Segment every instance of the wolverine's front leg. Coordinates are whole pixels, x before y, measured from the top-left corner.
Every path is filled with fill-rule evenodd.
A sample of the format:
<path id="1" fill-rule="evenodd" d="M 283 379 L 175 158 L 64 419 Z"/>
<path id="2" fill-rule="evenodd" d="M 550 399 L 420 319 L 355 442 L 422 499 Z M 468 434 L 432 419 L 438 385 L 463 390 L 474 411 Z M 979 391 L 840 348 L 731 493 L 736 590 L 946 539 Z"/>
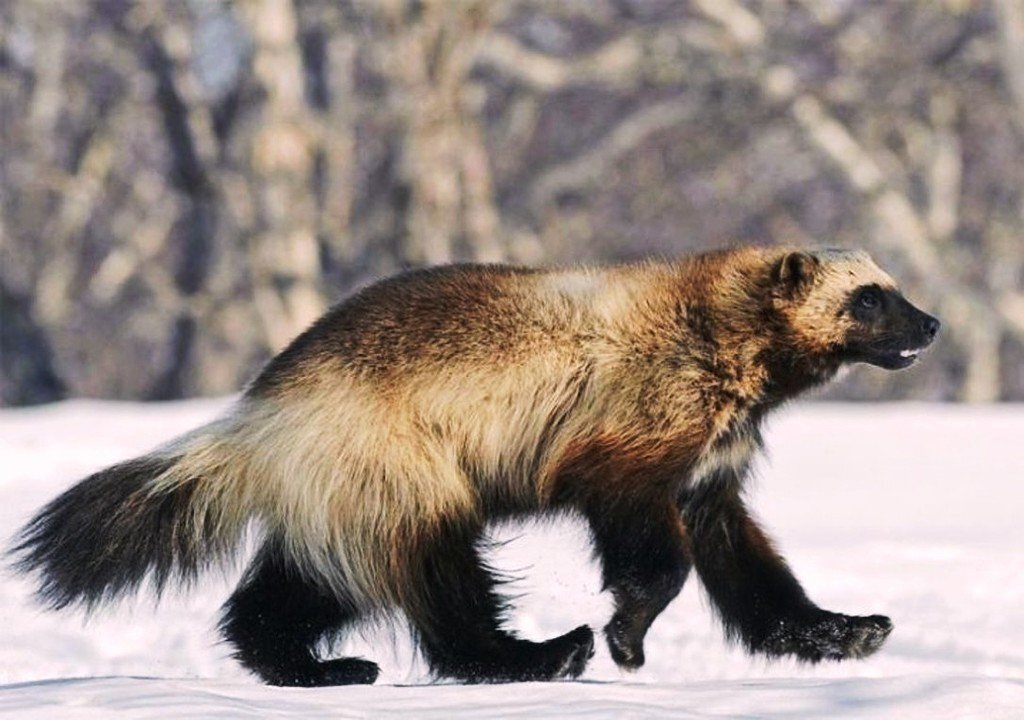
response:
<path id="1" fill-rule="evenodd" d="M 790 654 L 808 661 L 862 657 L 871 654 L 881 646 L 892 629 L 892 622 L 884 616 L 850 616 L 822 610 L 809 599 L 783 559 L 777 554 L 767 536 L 749 515 L 740 496 L 737 478 L 728 473 L 703 480 L 699 487 L 684 494 L 680 506 L 692 539 L 692 554 L 696 569 L 730 636 L 740 639 L 749 650 L 775 656 Z"/>
<path id="2" fill-rule="evenodd" d="M 681 589 L 690 569 L 683 526 L 678 512 L 672 503 L 664 500 L 645 501 L 635 499 L 595 503 L 584 509 L 595 538 L 596 550 L 602 564 L 604 589 L 611 591 L 615 601 L 614 615 L 604 629 L 612 657 L 619 666 L 633 670 L 645 664 L 643 642 L 648 629 L 656 618 Z"/>

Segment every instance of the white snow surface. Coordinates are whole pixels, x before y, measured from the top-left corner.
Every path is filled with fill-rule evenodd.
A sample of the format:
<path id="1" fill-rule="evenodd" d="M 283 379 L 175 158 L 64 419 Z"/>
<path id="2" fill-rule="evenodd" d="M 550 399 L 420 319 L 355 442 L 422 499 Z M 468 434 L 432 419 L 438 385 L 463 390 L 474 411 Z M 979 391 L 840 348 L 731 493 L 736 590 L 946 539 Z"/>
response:
<path id="1" fill-rule="evenodd" d="M 616 669 L 599 637 L 597 654 L 579 681 L 485 686 L 432 683 L 423 662 L 415 656 L 404 629 L 369 628 L 333 650 L 375 659 L 384 669 L 376 686 L 286 690 L 262 686 L 235 664 L 213 630 L 219 605 L 227 596 L 239 568 L 208 576 L 193 591 L 167 594 L 158 604 L 146 593 L 86 618 L 79 612 L 50 613 L 34 603 L 30 582 L 5 570 L 0 578 L 0 715 L 41 718 L 174 717 L 398 717 L 421 718 L 485 717 L 860 718 L 1024 718 L 1024 529 L 1024 406 L 845 405 L 804 404 L 781 412 L 766 428 L 767 457 L 761 460 L 748 496 L 811 596 L 825 608 L 857 614 L 885 613 L 896 627 L 884 649 L 867 660 L 813 666 L 751 658 L 725 642 L 695 576 L 649 631 L 646 666 L 631 675 Z M 76 401 L 38 408 L 0 411 L 0 537 L 4 541 L 44 503 L 89 472 L 145 451 L 223 411 L 228 400 L 146 405 Z M 493 529 L 495 566 L 519 577 L 506 590 L 516 596 L 511 626 L 527 638 L 544 639 L 585 623 L 600 629 L 610 613 L 582 523 L 513 524 Z"/>

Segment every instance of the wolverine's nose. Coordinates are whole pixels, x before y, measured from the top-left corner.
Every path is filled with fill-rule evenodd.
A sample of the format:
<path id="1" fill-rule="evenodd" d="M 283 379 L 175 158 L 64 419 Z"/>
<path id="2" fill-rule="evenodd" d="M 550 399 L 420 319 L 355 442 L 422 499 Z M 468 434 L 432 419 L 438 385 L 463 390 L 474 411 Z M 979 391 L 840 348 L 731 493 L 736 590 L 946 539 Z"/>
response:
<path id="1" fill-rule="evenodd" d="M 937 318 L 926 315 L 922 322 L 922 329 L 926 337 L 929 342 L 933 341 L 939 331 L 941 324 Z"/>

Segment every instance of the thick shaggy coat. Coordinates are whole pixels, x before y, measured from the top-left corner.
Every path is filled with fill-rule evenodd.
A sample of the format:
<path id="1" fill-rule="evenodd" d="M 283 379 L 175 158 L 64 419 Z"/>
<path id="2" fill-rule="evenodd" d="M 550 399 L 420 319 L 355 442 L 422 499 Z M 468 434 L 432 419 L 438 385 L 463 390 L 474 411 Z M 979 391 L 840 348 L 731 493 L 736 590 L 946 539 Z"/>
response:
<path id="1" fill-rule="evenodd" d="M 754 651 L 814 660 L 865 655 L 877 649 L 892 628 L 887 618 L 842 616 L 815 607 L 744 507 L 742 479 L 761 442 L 759 427 L 771 408 L 832 377 L 843 363 L 864 361 L 888 368 L 905 367 L 935 337 L 939 323 L 904 300 L 892 280 L 862 252 L 747 248 L 658 263 L 560 270 L 464 265 L 410 272 L 372 285 L 334 308 L 267 365 L 229 415 L 141 457 L 88 477 L 48 505 L 25 528 L 15 549 L 23 570 L 39 571 L 42 597 L 55 606 L 97 603 L 133 589 L 148 575 L 160 589 L 230 555 L 246 527 L 255 522 L 265 540 L 225 610 L 221 628 L 242 663 L 272 684 L 309 685 L 373 682 L 377 665 L 362 659 L 320 660 L 314 649 L 324 635 L 336 635 L 364 615 L 400 610 L 408 616 L 434 672 L 468 681 L 547 679 L 580 674 L 592 653 L 593 633 L 585 626 L 543 643 L 528 642 L 501 629 L 504 607 L 493 575 L 481 560 L 478 542 L 488 520 L 530 513 L 575 512 L 586 518 L 617 610 L 604 630 L 614 660 L 627 668 L 643 664 L 643 636 L 695 566 L 728 632 Z"/>

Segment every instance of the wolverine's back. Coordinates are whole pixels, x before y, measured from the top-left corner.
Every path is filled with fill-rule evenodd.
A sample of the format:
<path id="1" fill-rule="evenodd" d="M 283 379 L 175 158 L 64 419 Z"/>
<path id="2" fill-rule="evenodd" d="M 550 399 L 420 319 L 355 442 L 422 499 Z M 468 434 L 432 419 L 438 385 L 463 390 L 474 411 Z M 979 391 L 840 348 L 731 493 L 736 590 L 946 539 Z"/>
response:
<path id="1" fill-rule="evenodd" d="M 499 358 L 511 359 L 528 350 L 530 343 L 543 339 L 549 344 L 565 332 L 571 309 L 555 305 L 542 312 L 534 289 L 542 271 L 498 265 L 455 265 L 409 272 L 372 284 L 331 310 L 270 363 L 252 385 L 251 392 L 259 395 L 308 380 L 310 369 L 331 367 L 379 382 L 442 367 L 480 363 L 489 364 Z"/>
<path id="2" fill-rule="evenodd" d="M 515 365 L 556 350 L 575 356 L 586 342 L 615 341 L 624 329 L 653 316 L 650 310 L 672 304 L 685 281 L 686 263 L 642 263 L 631 265 L 583 268 L 537 269 L 511 266 L 466 264 L 412 271 L 372 284 L 335 307 L 268 364 L 249 389 L 254 396 L 270 394 L 311 381 L 323 369 L 349 372 L 380 382 L 409 379 L 410 375 L 477 366 Z"/>

